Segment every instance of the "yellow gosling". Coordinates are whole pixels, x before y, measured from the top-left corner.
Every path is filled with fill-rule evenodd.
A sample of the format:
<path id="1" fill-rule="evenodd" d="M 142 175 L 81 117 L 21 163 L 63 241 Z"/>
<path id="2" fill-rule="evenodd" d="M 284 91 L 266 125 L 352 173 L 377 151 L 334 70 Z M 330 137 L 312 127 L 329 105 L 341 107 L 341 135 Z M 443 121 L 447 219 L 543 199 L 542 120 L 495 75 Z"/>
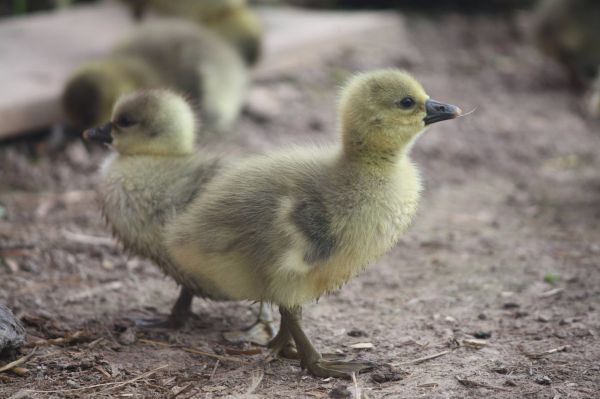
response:
<path id="1" fill-rule="evenodd" d="M 168 250 L 182 272 L 201 289 L 216 297 L 270 302 L 278 305 L 282 316 L 281 327 L 271 346 L 276 353 L 289 356 L 294 354 L 289 350 L 293 339 L 303 366 L 316 376 L 346 377 L 372 365 L 364 362 L 327 361 L 321 357 L 301 328 L 301 305 L 339 288 L 392 248 L 411 222 L 416 212 L 421 188 L 419 173 L 409 157 L 411 147 L 427 125 L 459 116 L 461 112 L 457 107 L 432 101 L 419 83 L 407 73 L 396 70 L 382 70 L 358 75 L 343 89 L 339 107 L 340 144 L 325 148 L 307 147 L 249 158 L 237 163 L 203 186 L 205 192 L 167 224 L 165 235 Z"/>

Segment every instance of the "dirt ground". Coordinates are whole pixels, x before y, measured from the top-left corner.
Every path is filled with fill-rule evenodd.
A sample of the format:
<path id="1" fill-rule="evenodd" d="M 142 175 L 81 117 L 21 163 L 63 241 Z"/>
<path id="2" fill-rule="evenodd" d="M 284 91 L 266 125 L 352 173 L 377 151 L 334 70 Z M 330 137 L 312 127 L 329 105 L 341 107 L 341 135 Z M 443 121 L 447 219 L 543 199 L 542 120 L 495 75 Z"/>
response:
<path id="1" fill-rule="evenodd" d="M 352 45 L 336 49 L 316 64 L 304 65 L 255 84 L 254 113 L 243 116 L 236 136 L 225 143 L 207 143 L 203 146 L 228 155 L 269 150 L 295 143 L 334 141 L 336 89 L 351 72 L 382 67 L 404 67 L 420 79 L 432 97 L 476 112 L 462 119 L 434 125 L 412 150 L 423 174 L 425 188 L 420 214 L 397 248 L 335 294 L 305 307 L 305 329 L 321 350 L 374 361 L 380 366 L 352 381 L 312 378 L 291 360 L 270 360 L 264 348 L 226 343 L 221 333 L 250 324 L 257 308 L 246 303 L 194 302 L 195 320 L 182 331 L 136 329 L 133 320 L 167 315 L 177 293 L 176 285 L 147 261 L 126 257 L 104 227 L 95 201 L 96 169 L 107 151 L 75 140 L 61 153 L 47 153 L 45 143 L 13 143 L 0 148 L 0 201 L 4 214 L 0 222 L 0 302 L 12 308 L 25 324 L 30 339 L 24 355 L 37 346 L 34 356 L 22 365 L 25 374 L 0 373 L 0 397 L 64 398 L 81 397 L 210 398 L 214 397 L 417 398 L 598 398 L 600 389 L 600 123 L 583 117 L 581 96 L 571 91 L 559 68 L 530 48 L 522 32 L 529 19 L 525 14 L 514 20 L 449 14 L 432 19 L 399 15 L 397 28 L 357 38 Z M 373 344 L 371 349 L 351 348 L 356 343 Z"/>

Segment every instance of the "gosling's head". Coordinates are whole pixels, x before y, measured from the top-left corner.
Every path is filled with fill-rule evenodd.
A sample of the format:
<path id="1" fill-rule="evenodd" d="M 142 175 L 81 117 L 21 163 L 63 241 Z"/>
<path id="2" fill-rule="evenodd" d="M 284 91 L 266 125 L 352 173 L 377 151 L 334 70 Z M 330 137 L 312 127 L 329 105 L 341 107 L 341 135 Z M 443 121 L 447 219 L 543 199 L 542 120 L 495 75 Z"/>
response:
<path id="1" fill-rule="evenodd" d="M 84 134 L 84 139 L 110 144 L 122 155 L 141 155 L 176 156 L 189 154 L 194 151 L 195 132 L 196 126 L 194 113 L 188 103 L 180 96 L 167 90 L 149 90 L 136 92 L 120 97 L 114 107 L 112 114 L 111 121 L 101 126 L 86 130 Z"/>
<path id="2" fill-rule="evenodd" d="M 115 59 L 111 58 L 90 63 L 75 72 L 66 84 L 62 97 L 62 103 L 65 114 L 71 124 L 78 128 L 89 128 L 109 119 L 113 105 L 120 95 L 133 91 L 150 82 L 149 72 L 135 60 L 121 59 Z"/>
<path id="3" fill-rule="evenodd" d="M 455 118 L 461 115 L 461 110 L 456 106 L 435 101 L 429 98 L 421 84 L 404 71 L 388 69 L 360 74 L 354 77 L 342 91 L 339 113 L 339 121 L 346 153 L 353 156 L 366 156 L 374 160 L 392 161 L 399 155 L 408 150 L 415 139 L 429 124 Z"/>
<path id="4" fill-rule="evenodd" d="M 206 12 L 205 19 L 206 23 L 209 27 L 232 45 L 242 57 L 245 61 L 247 65 L 253 65 L 259 60 L 262 50 L 262 41 L 263 31 L 262 26 L 258 17 L 245 3 L 245 1 L 235 0 L 228 1 L 220 1 L 218 6 L 210 6 L 211 1 L 207 2 L 204 6 L 212 12 Z"/>

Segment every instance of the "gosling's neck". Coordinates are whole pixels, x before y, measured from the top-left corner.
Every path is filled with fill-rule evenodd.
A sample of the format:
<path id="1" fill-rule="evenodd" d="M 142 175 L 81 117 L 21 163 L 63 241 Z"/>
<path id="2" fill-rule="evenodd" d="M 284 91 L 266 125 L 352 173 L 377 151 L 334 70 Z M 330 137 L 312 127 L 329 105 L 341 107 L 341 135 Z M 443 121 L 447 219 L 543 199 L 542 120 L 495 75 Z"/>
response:
<path id="1" fill-rule="evenodd" d="M 409 156 L 414 140 L 405 143 L 399 142 L 395 143 L 391 140 L 384 142 L 371 142 L 367 139 L 355 138 L 354 135 L 344 134 L 347 132 L 342 132 L 343 141 L 342 154 L 342 160 L 351 168 L 371 175 L 383 177 L 388 177 L 398 173 L 398 167 L 409 160 Z M 369 137 L 368 134 L 361 137 Z"/>

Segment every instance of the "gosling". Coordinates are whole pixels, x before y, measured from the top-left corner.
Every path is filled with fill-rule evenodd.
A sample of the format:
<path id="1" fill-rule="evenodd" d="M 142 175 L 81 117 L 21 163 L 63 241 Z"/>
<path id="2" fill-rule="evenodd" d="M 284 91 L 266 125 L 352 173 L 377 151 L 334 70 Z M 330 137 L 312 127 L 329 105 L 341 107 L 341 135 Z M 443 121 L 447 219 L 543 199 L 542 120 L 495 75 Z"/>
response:
<path id="1" fill-rule="evenodd" d="M 294 355 L 290 349 L 294 342 L 302 366 L 314 375 L 322 377 L 345 377 L 372 366 L 368 363 L 324 360 L 301 328 L 302 304 L 337 289 L 394 246 L 415 215 L 421 189 L 419 173 L 409 157 L 411 146 L 429 124 L 458 117 L 461 113 L 460 108 L 431 100 L 420 84 L 407 73 L 397 70 L 382 70 L 358 75 L 343 89 L 339 109 L 339 124 L 342 144 L 326 148 L 310 147 L 249 158 L 236 164 L 205 185 L 203 195 L 195 199 L 166 226 L 165 239 L 168 250 L 181 271 L 200 289 L 215 297 L 271 302 L 278 305 L 281 315 L 280 330 L 269 345 L 275 353 L 286 356 Z"/>
<path id="2" fill-rule="evenodd" d="M 190 279 L 186 272 L 175 265 L 167 252 L 163 239 L 163 228 L 188 206 L 192 200 L 201 196 L 207 183 L 220 173 L 226 163 L 221 159 L 196 152 L 194 147 L 196 124 L 194 112 L 183 98 L 167 90 L 149 90 L 122 96 L 115 105 L 111 121 L 97 128 L 84 131 L 84 138 L 112 145 L 116 153 L 109 156 L 102 168 L 102 178 L 100 194 L 104 215 L 114 234 L 128 251 L 134 254 L 150 259 L 183 287 L 167 322 L 157 324 L 175 328 L 183 326 L 191 314 L 191 306 L 194 295 L 211 299 L 211 294 L 188 284 Z M 257 327 L 249 330 L 247 338 L 255 341 L 260 339 L 258 334 L 261 329 L 269 334 L 271 330 L 269 309 L 262 306 Z"/>
<path id="3" fill-rule="evenodd" d="M 561 64 L 576 87 L 588 87 L 596 75 L 600 63 L 600 3 L 596 0 L 541 0 L 535 11 L 534 22 L 534 33 L 537 44 L 541 51 L 553 58 Z"/>
<path id="4" fill-rule="evenodd" d="M 192 100 L 203 121 L 204 133 L 224 134 L 230 132 L 242 108 L 249 80 L 247 69 L 239 55 L 217 35 L 197 25 L 183 21 L 165 20 L 144 24 L 127 38 L 108 56 L 83 66 L 70 77 L 63 92 L 62 99 L 63 108 L 69 123 L 76 128 L 83 129 L 99 125 L 110 118 L 113 105 L 120 95 L 147 88 L 169 88 L 177 90 Z"/>
<path id="5" fill-rule="evenodd" d="M 262 45 L 263 29 L 257 16 L 247 4 L 246 0 L 179 0 L 175 1 L 165 0 L 122 0 L 130 6 L 136 18 L 141 19 L 148 9 L 159 14 L 189 19 L 211 30 L 224 39 L 236 49 L 249 66 L 254 65 L 260 58 L 262 51 Z"/>

